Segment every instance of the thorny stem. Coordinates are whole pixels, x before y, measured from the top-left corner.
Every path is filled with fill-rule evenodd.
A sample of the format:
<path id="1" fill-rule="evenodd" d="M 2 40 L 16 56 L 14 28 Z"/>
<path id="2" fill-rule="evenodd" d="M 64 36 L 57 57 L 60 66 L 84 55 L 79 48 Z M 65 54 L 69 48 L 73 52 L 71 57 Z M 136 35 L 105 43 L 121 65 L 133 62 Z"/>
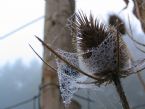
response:
<path id="1" fill-rule="evenodd" d="M 116 71 L 113 75 L 112 73 L 112 79 L 116 88 L 118 94 L 120 98 L 122 105 L 124 109 L 130 109 L 129 104 L 128 102 L 124 91 L 122 85 L 118 74 L 120 73 L 120 60 L 121 62 L 120 57 L 120 42 L 118 32 L 117 33 L 117 73 Z"/>
<path id="2" fill-rule="evenodd" d="M 120 42 L 118 32 L 117 30 L 117 70 L 119 70 L 115 73 L 119 73 L 120 71 Z"/>
<path id="3" fill-rule="evenodd" d="M 101 80 L 99 77 L 92 75 L 89 74 L 84 72 L 80 69 L 76 67 L 65 59 L 51 48 L 50 46 L 43 42 L 40 38 L 36 36 L 36 37 L 42 44 L 43 45 L 49 50 L 62 61 L 77 71 L 84 75 L 96 80 Z"/>
<path id="4" fill-rule="evenodd" d="M 124 109 L 130 109 L 129 104 L 127 100 L 126 96 L 123 89 L 120 79 L 121 78 L 117 77 L 119 76 L 114 74 L 112 78 L 115 86 L 118 94 L 120 98 L 122 105 Z"/>

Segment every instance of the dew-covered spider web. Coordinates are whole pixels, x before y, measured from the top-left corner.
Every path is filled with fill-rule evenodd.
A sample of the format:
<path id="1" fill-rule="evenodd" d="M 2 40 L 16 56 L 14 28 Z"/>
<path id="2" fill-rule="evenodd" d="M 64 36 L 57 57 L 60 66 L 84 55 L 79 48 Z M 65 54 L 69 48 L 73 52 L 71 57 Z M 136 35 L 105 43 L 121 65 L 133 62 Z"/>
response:
<path id="1" fill-rule="evenodd" d="M 67 65 L 61 61 L 59 60 L 57 60 L 57 70 L 59 81 L 61 95 L 63 100 L 65 104 L 69 104 L 71 102 L 71 98 L 72 98 L 74 93 L 78 90 L 77 83 L 77 78 L 80 78 L 80 74 L 76 71 L 72 69 Z M 73 64 L 74 66 L 78 66 L 78 62 L 76 54 L 74 54 L 62 51 L 63 50 L 58 50 L 58 53 L 69 62 Z"/>
<path id="2" fill-rule="evenodd" d="M 92 80 L 88 78 L 88 77 L 81 74 L 67 65 L 59 59 L 58 58 L 56 62 L 57 64 L 57 71 L 59 80 L 60 90 L 63 101 L 65 104 L 69 104 L 70 103 L 74 93 L 78 91 L 79 88 L 96 88 L 96 85 L 94 84 L 80 84 L 84 82 L 84 81 L 88 82 L 86 81 L 90 81 Z M 77 53 L 72 53 L 61 50 L 57 50 L 58 53 L 65 59 L 76 67 L 79 67 L 78 61 L 78 57 Z"/>
<path id="3" fill-rule="evenodd" d="M 82 58 L 80 53 L 72 53 L 61 50 L 57 50 L 57 53 L 70 63 L 84 71 L 84 69 L 80 67 L 80 61 L 84 64 L 85 69 L 88 69 L 86 73 L 94 74 L 95 73 L 99 73 L 103 72 L 107 70 L 113 70 L 115 69 L 117 65 L 116 60 L 116 53 L 115 51 L 117 48 L 116 44 L 117 38 L 113 37 L 113 35 L 109 35 L 98 47 L 92 49 L 88 51 L 91 52 L 91 56 L 89 58 L 85 59 Z M 92 81 L 88 77 L 81 74 L 75 70 L 70 67 L 69 65 L 65 64 L 62 60 L 58 59 L 57 58 L 56 64 L 57 62 L 57 70 L 59 81 L 61 95 L 63 100 L 65 104 L 69 104 L 70 103 L 73 96 L 73 94 L 77 92 L 79 88 L 87 88 L 94 87 L 98 88 L 99 87 L 94 85 L 96 84 L 79 84 L 88 81 Z M 120 41 L 120 46 L 119 44 L 120 54 L 120 63 L 121 69 L 119 70 L 124 70 L 125 73 L 132 73 L 136 72 L 140 69 L 143 69 L 145 65 L 145 63 L 144 65 L 145 59 L 130 63 L 128 60 L 130 59 L 126 53 L 125 44 L 124 46 L 121 40 Z M 83 60 L 79 60 L 80 56 L 82 59 Z"/>
<path id="4" fill-rule="evenodd" d="M 130 56 L 129 55 L 128 50 L 124 42 L 121 37 L 121 36 L 118 32 L 114 30 L 110 30 L 109 34 L 105 38 L 97 47 L 93 48 L 87 50 L 87 53 L 84 52 L 86 51 L 79 52 L 82 50 L 78 50 L 80 51 L 76 53 L 72 53 L 61 50 L 57 50 L 57 53 L 63 58 L 76 67 L 85 72 L 92 75 L 103 74 L 103 76 L 107 74 L 108 73 L 113 72 L 117 73 L 118 63 L 119 65 L 119 70 L 120 70 L 119 74 L 120 78 L 124 77 L 124 75 L 126 76 L 132 73 L 138 72 L 138 70 L 144 69 L 145 65 L 145 59 L 141 59 L 141 60 L 135 62 L 131 62 Z M 59 81 L 61 95 L 63 100 L 65 104 L 69 104 L 70 103 L 74 93 L 78 91 L 79 88 L 82 88 L 99 87 L 95 84 L 80 84 L 87 81 L 88 82 L 92 81 L 92 79 L 88 78 L 89 77 L 83 75 L 79 72 L 72 68 L 61 60 L 62 59 L 57 59 L 57 70 Z M 86 58 L 82 57 L 88 53 L 90 53 L 90 56 Z M 119 63 L 118 61 L 119 58 Z"/>

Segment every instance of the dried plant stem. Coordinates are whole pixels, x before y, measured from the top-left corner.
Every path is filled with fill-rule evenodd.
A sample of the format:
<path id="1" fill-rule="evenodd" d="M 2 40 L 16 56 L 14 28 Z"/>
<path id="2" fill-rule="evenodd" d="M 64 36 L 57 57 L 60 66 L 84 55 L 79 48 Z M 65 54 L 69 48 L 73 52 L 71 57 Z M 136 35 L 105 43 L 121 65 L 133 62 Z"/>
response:
<path id="1" fill-rule="evenodd" d="M 144 91 L 145 93 L 145 84 L 143 79 L 140 73 L 137 73 L 137 75 L 141 84 L 142 84 Z"/>
<path id="2" fill-rule="evenodd" d="M 56 72 L 58 71 L 50 65 L 44 60 L 43 59 L 34 49 L 29 43 L 30 48 L 33 50 L 33 51 L 42 61 L 43 62 L 49 67 Z"/>
<path id="3" fill-rule="evenodd" d="M 141 47 L 145 47 L 145 44 L 139 42 L 132 37 L 133 35 L 133 34 L 130 21 L 129 16 L 128 17 L 129 21 L 128 19 L 129 22 L 129 26 L 131 31 L 131 34 L 128 33 L 129 37 L 136 43 L 135 46 L 135 47 L 143 53 L 145 53 L 145 51 L 141 49 L 141 48 L 136 45 L 137 44 L 143 46 Z M 144 70 L 144 68 L 140 70 L 137 72 L 137 75 L 141 84 L 142 84 L 144 91 L 145 93 L 145 84 L 143 79 L 140 73 L 140 71 Z M 136 0 L 135 3 L 137 4 Z M 144 3 L 143 2 L 143 4 L 144 4 Z"/>
<path id="4" fill-rule="evenodd" d="M 120 98 L 120 100 L 124 109 L 130 109 L 129 104 L 127 100 L 126 96 L 123 89 L 120 79 L 118 76 L 119 75 L 113 75 L 113 77 L 112 78 L 115 86 L 118 94 Z"/>
<path id="5" fill-rule="evenodd" d="M 76 67 L 65 59 L 55 51 L 48 45 L 39 38 L 40 37 L 35 36 L 42 44 L 43 45 L 57 57 L 62 61 L 77 71 L 82 74 L 91 78 L 95 80 L 103 80 L 98 77 L 93 75 L 91 75 L 87 73 L 86 73 L 80 69 Z"/>
<path id="6" fill-rule="evenodd" d="M 130 109 L 129 104 L 127 100 L 126 96 L 121 83 L 120 78 L 118 74 L 120 73 L 120 60 L 121 62 L 120 57 L 120 39 L 118 38 L 120 38 L 118 34 L 118 31 L 117 34 L 117 73 L 116 71 L 113 75 L 112 73 L 112 79 L 114 83 L 115 87 L 120 98 L 120 100 L 124 109 Z"/>

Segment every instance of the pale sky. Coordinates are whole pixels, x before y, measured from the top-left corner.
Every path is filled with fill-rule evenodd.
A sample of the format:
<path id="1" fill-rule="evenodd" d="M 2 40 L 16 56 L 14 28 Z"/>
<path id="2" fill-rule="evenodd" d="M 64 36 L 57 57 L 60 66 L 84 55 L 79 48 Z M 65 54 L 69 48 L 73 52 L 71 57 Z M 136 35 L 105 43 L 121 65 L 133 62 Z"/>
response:
<path id="1" fill-rule="evenodd" d="M 20 59 L 22 59 L 23 63 L 27 66 L 28 64 L 28 66 L 33 64 L 31 61 L 35 59 L 36 60 L 37 60 L 41 63 L 40 59 L 38 58 L 30 48 L 28 44 L 30 43 L 36 50 L 41 56 L 42 54 L 42 48 L 40 42 L 35 39 L 34 35 L 36 35 L 40 37 L 40 38 L 44 38 L 43 37 L 44 17 L 43 19 L 44 14 L 45 0 L 0 0 L 0 14 L 1 12 L 0 18 L 0 79 L 1 91 L 0 96 L 1 99 L 0 108 L 9 106 L 34 96 L 37 92 L 41 81 L 41 71 L 38 70 L 42 68 L 41 67 L 39 68 L 40 63 L 39 65 L 36 61 L 32 61 L 35 62 L 33 67 L 37 67 L 37 71 L 31 71 L 33 70 L 32 68 L 30 72 L 28 71 L 29 67 L 22 66 Z M 40 18 L 41 17 L 42 18 L 38 21 L 10 35 L 6 38 L 5 39 L 1 39 L 4 36 L 9 33 L 14 31 L 19 28 L 27 24 L 36 19 Z M 14 62 L 20 63 L 20 66 L 17 64 Z M 13 67 L 12 68 L 8 66 L 10 65 Z M 15 66 L 17 67 L 13 66 L 12 65 L 17 65 Z M 21 68 L 24 67 L 26 68 Z"/>
<path id="2" fill-rule="evenodd" d="M 34 35 L 36 35 L 42 38 L 43 36 L 44 19 L 42 17 L 42 19 L 31 25 L 13 34 L 2 40 L 0 40 L 0 65 L 4 66 L 3 65 L 8 62 L 11 63 L 12 63 L 17 59 L 23 59 L 24 62 L 28 64 L 31 59 L 36 59 L 40 60 L 36 56 L 32 51 L 28 45 L 28 43 L 32 44 L 37 51 L 41 54 L 40 55 L 42 54 L 42 49 L 39 42 L 35 40 Z M 45 2 L 44 0 L 0 0 L 0 11 L 1 15 L 0 20 L 0 38 L 6 34 L 28 23 L 33 20 L 38 18 L 42 16 L 44 16 L 44 12 Z M 36 46 L 37 44 L 37 48 Z"/>
<path id="3" fill-rule="evenodd" d="M 6 63 L 10 63 L 10 64 L 14 63 L 17 59 L 22 59 L 23 62 L 28 65 L 32 59 L 35 59 L 41 62 L 40 60 L 34 53 L 30 48 L 28 45 L 28 43 L 32 44 L 32 45 L 41 56 L 42 54 L 42 48 L 40 43 L 35 39 L 34 35 L 36 35 L 40 37 L 41 38 L 43 38 L 44 20 L 44 18 L 14 33 L 3 39 L 1 39 L 4 36 L 14 31 L 20 27 L 42 16 L 44 16 L 45 12 L 45 0 L 0 0 L 0 11 L 1 15 L 0 19 L 0 51 L 1 49 L 0 56 L 0 66 L 4 66 Z M 76 1 L 77 7 L 82 7 L 86 5 L 88 3 L 81 3 L 84 1 L 80 0 L 78 1 Z M 79 6 L 77 5 L 80 4 Z"/>
<path id="4" fill-rule="evenodd" d="M 27 28 L 22 29 L 15 33 L 2 40 L 1 39 L 3 36 L 32 21 L 42 16 L 44 16 L 45 0 L 0 0 L 0 14 L 1 12 L 0 21 L 0 67 L 1 67 L 8 63 L 12 64 L 18 59 L 22 59 L 23 62 L 27 65 L 29 65 L 31 60 L 33 59 L 38 60 L 40 63 L 41 61 L 34 53 L 31 49 L 28 44 L 30 43 L 39 54 L 42 55 L 42 47 L 40 43 L 35 39 L 34 35 L 41 37 L 39 38 L 43 38 L 44 20 L 45 19 L 42 19 L 31 25 L 26 27 Z M 8 74 L 4 74 L 0 71 L 0 76 L 1 80 L 5 80 L 5 84 L 3 84 L 4 87 L 8 80 L 11 82 L 7 85 L 12 85 L 12 83 L 16 85 L 12 86 L 15 88 L 22 89 L 26 83 L 25 78 L 30 78 L 30 80 L 34 80 L 36 76 L 36 74 L 29 76 L 31 74 L 27 74 L 27 72 L 25 72 L 23 76 L 18 76 L 19 73 L 15 73 L 18 75 L 12 75 L 17 77 L 16 78 L 12 79 L 10 79 L 10 75 L 8 79 L 6 78 Z M 96 6 L 96 2 L 97 0 L 76 0 L 77 5 L 77 9 L 81 9 L 86 10 L 87 13 L 89 13 L 89 9 L 93 9 L 93 15 L 95 12 L 99 13 L 103 12 L 104 8 L 100 5 Z M 98 3 L 100 1 L 103 3 L 105 1 L 104 7 L 113 6 L 115 5 L 108 1 L 116 1 L 114 3 L 119 0 L 98 0 Z M 122 3 L 115 7 L 114 10 L 118 10 L 118 6 L 124 6 L 124 4 Z M 33 85 L 29 84 L 28 85 L 30 89 Z M 37 81 L 40 79 L 41 81 L 41 77 L 39 73 L 39 79 Z M 98 12 L 97 10 L 99 6 L 100 10 Z M 7 96 L 6 92 L 3 95 Z M 4 91 L 5 92 L 5 88 L 2 88 Z M 8 101 L 9 99 L 5 97 L 2 98 L 6 98 Z M 11 89 L 10 89 L 6 91 L 11 91 Z M 24 92 L 22 93 L 28 93 L 26 92 L 22 91 Z M 18 77 L 20 77 L 22 78 L 18 78 Z M 21 89 L 20 92 L 22 92 Z M 139 53 L 138 56 L 140 55 Z"/>
<path id="5" fill-rule="evenodd" d="M 18 0 L 0 0 L 0 11 L 1 15 L 0 19 L 0 51 L 1 49 L 0 56 L 0 66 L 4 66 L 6 63 L 10 63 L 11 64 L 15 62 L 15 60 L 20 59 L 26 64 L 29 65 L 29 64 L 32 59 L 37 59 L 40 63 L 41 61 L 40 60 L 34 53 L 30 48 L 28 45 L 28 43 L 32 44 L 32 45 L 41 56 L 42 54 L 42 48 L 40 43 L 35 39 L 34 35 L 36 35 L 40 37 L 41 38 L 43 38 L 44 20 L 44 18 L 22 29 L 17 32 L 13 33 L 7 37 L 3 39 L 1 39 L 4 36 L 9 33 L 14 31 L 20 27 L 42 16 L 44 16 L 45 6 L 45 0 L 22 0 L 24 1 Z M 85 6 L 87 4 L 85 3 L 82 4 L 83 1 L 79 0 L 81 1 L 77 1 L 77 8 L 79 3 L 80 4 L 79 7 Z"/>
<path id="6" fill-rule="evenodd" d="M 2 66 L 8 62 L 9 63 L 14 63 L 16 59 L 22 59 L 24 63 L 29 64 L 29 63 L 32 59 L 36 59 L 40 62 L 41 62 L 39 58 L 33 52 L 28 45 L 28 43 L 32 44 L 32 45 L 41 56 L 42 54 L 42 48 L 40 43 L 35 39 L 34 35 L 41 37 L 39 38 L 43 38 L 44 21 L 43 17 L 42 19 L 38 21 L 15 33 L 2 40 L 0 40 L 0 51 L 1 49 L 0 56 L 0 66 Z M 42 16 L 44 16 L 45 6 L 45 0 L 0 0 L 0 11 L 1 15 L 0 20 L 0 39 L 6 34 L 13 31 L 18 28 Z M 93 15 L 105 12 L 105 10 L 109 10 L 110 9 L 117 12 L 120 8 L 118 7 L 123 7 L 125 6 L 124 1 L 122 0 L 106 0 L 109 1 L 103 0 L 76 0 L 77 10 L 80 9 L 88 13 L 91 11 Z M 101 6 L 100 4 L 105 2 L 106 3 Z M 123 1 L 123 2 L 118 3 L 118 1 Z"/>

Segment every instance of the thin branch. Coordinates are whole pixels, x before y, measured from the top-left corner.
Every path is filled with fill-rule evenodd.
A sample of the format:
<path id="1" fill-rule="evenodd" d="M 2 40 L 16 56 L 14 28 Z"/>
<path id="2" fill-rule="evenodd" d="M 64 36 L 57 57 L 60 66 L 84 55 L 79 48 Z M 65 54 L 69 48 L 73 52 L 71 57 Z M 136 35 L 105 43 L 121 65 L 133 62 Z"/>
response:
<path id="1" fill-rule="evenodd" d="M 5 109 L 12 109 L 17 107 L 28 103 L 34 100 L 34 99 L 38 99 L 36 98 L 40 97 L 40 95 L 37 95 L 33 97 L 24 101 L 18 103 L 14 105 L 4 108 Z"/>
<path id="2" fill-rule="evenodd" d="M 136 72 L 139 80 L 143 87 L 145 93 L 145 82 L 144 82 L 142 77 L 140 73 L 141 70 L 142 72 L 145 68 L 145 67 L 141 69 Z M 137 41 L 138 40 L 134 40 L 134 38 L 129 34 L 128 34 L 134 42 L 144 47 L 145 47 L 145 44 L 143 44 Z M 132 36 L 133 35 L 131 26 L 130 19 L 129 21 L 129 25 L 131 32 Z M 145 51 L 141 49 L 135 45 L 137 49 L 141 51 L 143 53 L 145 53 Z M 129 15 L 128 18 L 129 19 Z M 138 73 L 137 74 L 137 72 L 138 72 Z"/>
<path id="3" fill-rule="evenodd" d="M 120 73 L 120 39 L 118 34 L 118 30 L 117 32 L 117 69 L 118 69 L 117 73 Z"/>
<path id="4" fill-rule="evenodd" d="M 135 44 L 135 47 L 140 51 L 143 53 L 145 53 L 145 51 L 140 48 Z"/>
<path id="5" fill-rule="evenodd" d="M 56 72 L 57 70 L 50 65 L 44 60 L 43 59 L 34 49 L 29 43 L 29 45 L 30 47 L 37 56 L 48 66 L 53 70 Z"/>
<path id="6" fill-rule="evenodd" d="M 112 78 L 115 85 L 115 87 L 117 91 L 120 98 L 121 104 L 122 102 L 123 109 L 130 109 L 126 96 L 121 83 L 119 76 L 115 75 L 114 74 L 113 78 Z"/>
<path id="7" fill-rule="evenodd" d="M 145 59 L 142 60 L 137 64 L 130 68 L 123 70 L 121 70 L 122 74 L 124 72 L 131 72 L 133 68 L 134 69 L 139 67 L 138 66 L 143 64 L 145 61 Z M 135 71 L 137 72 L 129 73 L 130 74 L 134 74 L 139 72 L 145 69 L 145 67 L 142 68 L 142 69 Z"/>
<path id="8" fill-rule="evenodd" d="M 112 79 L 114 83 L 116 90 L 120 98 L 120 100 L 124 109 L 130 109 L 130 107 L 127 99 L 124 91 L 121 83 L 119 75 L 120 73 L 120 60 L 121 62 L 120 57 L 120 39 L 118 38 L 120 38 L 118 34 L 118 30 L 117 32 L 117 73 L 116 71 L 113 75 L 112 73 Z"/>
<path id="9" fill-rule="evenodd" d="M 142 78 L 140 73 L 137 73 L 139 79 L 143 87 L 145 93 L 145 84 L 143 78 Z"/>
<path id="10" fill-rule="evenodd" d="M 25 24 L 7 33 L 2 36 L 0 36 L 0 40 L 6 39 L 7 38 L 13 34 L 31 25 L 45 18 L 43 17 L 45 16 L 41 16 L 37 18 L 29 22 L 28 22 Z"/>
<path id="11" fill-rule="evenodd" d="M 132 37 L 133 35 L 133 34 L 130 21 L 129 16 L 128 14 L 129 27 L 130 28 L 131 34 L 128 32 L 127 33 L 132 40 L 136 43 L 140 45 L 145 47 L 145 44 L 144 44 L 140 42 L 139 42 Z"/>
<path id="12" fill-rule="evenodd" d="M 103 80 L 98 77 L 93 75 L 91 75 L 87 73 L 86 73 L 80 69 L 76 67 L 65 59 L 56 52 L 48 45 L 42 41 L 39 37 L 35 36 L 42 44 L 43 45 L 49 50 L 56 56 L 58 57 L 56 58 L 58 58 L 68 65 L 82 74 L 96 80 Z"/>
<path id="13" fill-rule="evenodd" d="M 50 65 L 44 60 L 43 59 L 34 49 L 30 44 L 29 45 L 34 52 L 45 64 L 56 72 L 58 71 Z M 95 81 L 91 82 L 76 82 L 79 84 L 96 84 L 97 82 L 98 81 Z M 45 87 L 48 83 L 44 85 Z M 68 76 L 70 75 L 65 75 Z M 43 86 L 42 87 L 43 89 Z"/>

